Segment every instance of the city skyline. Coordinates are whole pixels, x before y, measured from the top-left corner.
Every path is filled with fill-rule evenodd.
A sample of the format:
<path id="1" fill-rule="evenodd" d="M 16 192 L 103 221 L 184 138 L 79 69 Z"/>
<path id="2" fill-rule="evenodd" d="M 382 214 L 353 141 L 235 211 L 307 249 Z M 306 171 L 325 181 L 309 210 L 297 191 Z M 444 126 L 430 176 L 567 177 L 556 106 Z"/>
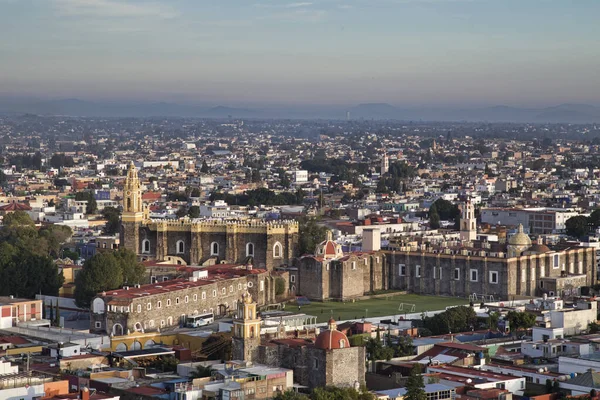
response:
<path id="1" fill-rule="evenodd" d="M 0 68 L 0 94 L 52 98 L 79 98 L 91 100 L 148 101 L 225 104 L 303 104 L 350 105 L 380 101 L 400 106 L 488 106 L 502 104 L 526 107 L 540 107 L 566 103 L 600 104 L 599 83 L 595 69 L 600 57 L 596 38 L 599 32 L 593 18 L 600 4 L 589 0 L 572 3 L 554 1 L 416 0 L 344 0 L 221 2 L 178 0 L 171 1 L 57 0 L 0 0 L 0 23 L 5 31 L 0 50 L 5 56 Z"/>

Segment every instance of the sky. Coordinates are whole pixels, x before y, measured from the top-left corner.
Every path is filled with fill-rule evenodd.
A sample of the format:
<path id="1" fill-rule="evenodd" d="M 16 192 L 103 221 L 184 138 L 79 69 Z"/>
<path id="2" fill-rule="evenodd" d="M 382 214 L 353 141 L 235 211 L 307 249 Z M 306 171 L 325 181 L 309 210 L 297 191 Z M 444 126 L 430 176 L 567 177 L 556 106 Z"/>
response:
<path id="1" fill-rule="evenodd" d="M 227 104 L 296 104 L 337 105 L 384 102 L 400 106 L 487 106 L 491 105 L 542 106 L 570 103 L 600 104 L 600 0 L 139 0 L 0 0 L 0 94 L 38 97 Z"/>

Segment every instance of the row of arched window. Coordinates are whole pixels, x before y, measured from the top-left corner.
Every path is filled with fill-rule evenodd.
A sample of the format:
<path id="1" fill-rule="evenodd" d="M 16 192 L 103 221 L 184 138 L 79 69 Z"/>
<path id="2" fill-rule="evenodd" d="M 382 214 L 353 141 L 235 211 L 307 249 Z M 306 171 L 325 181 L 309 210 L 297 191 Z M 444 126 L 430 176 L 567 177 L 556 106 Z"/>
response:
<path id="1" fill-rule="evenodd" d="M 283 248 L 280 242 L 276 242 L 273 247 L 273 258 L 283 258 Z M 213 241 L 210 246 L 210 256 L 218 256 L 220 248 L 219 243 Z M 176 242 L 176 254 L 185 254 L 185 243 L 182 239 Z M 149 254 L 151 250 L 150 240 L 144 239 L 142 242 L 142 254 Z M 246 257 L 253 257 L 255 253 L 255 245 L 252 243 L 246 243 Z"/>

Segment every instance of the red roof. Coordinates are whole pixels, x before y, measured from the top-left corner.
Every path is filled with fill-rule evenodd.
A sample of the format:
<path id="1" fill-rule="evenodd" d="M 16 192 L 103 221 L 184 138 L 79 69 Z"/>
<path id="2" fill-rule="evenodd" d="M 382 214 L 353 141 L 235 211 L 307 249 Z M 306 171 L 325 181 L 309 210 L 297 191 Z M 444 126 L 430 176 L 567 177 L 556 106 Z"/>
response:
<path id="1" fill-rule="evenodd" d="M 0 207 L 0 211 L 6 212 L 19 211 L 31 211 L 32 209 L 31 207 L 25 204 L 13 202 Z"/>
<path id="2" fill-rule="evenodd" d="M 142 196 L 142 200 L 147 201 L 155 201 L 160 200 L 162 195 L 161 194 L 160 192 L 144 192 Z"/>

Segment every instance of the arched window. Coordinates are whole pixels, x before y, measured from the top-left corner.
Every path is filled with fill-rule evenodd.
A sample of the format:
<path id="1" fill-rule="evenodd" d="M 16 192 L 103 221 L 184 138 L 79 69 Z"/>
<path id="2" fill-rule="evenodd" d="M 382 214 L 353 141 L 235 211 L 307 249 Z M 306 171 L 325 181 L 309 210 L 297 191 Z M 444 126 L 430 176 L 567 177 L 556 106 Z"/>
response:
<path id="1" fill-rule="evenodd" d="M 246 248 L 246 256 L 249 257 L 253 257 L 254 255 L 254 244 L 252 243 L 247 243 Z"/>
<path id="2" fill-rule="evenodd" d="M 131 211 L 132 206 L 131 205 L 131 198 L 128 198 L 127 201 L 127 211 Z"/>
<path id="3" fill-rule="evenodd" d="M 150 241 L 147 239 L 146 239 L 142 241 L 142 253 L 150 253 Z"/>
<path id="4" fill-rule="evenodd" d="M 211 245 L 211 256 L 218 256 L 219 254 L 219 244 L 216 242 L 212 242 Z"/>
<path id="5" fill-rule="evenodd" d="M 177 254 L 181 254 L 185 253 L 185 245 L 184 241 L 180 240 L 181 241 L 178 241 L 176 246 L 177 250 Z"/>
<path id="6" fill-rule="evenodd" d="M 255 334 L 255 330 L 253 326 L 251 327 L 250 328 L 250 338 L 254 338 Z"/>
<path id="7" fill-rule="evenodd" d="M 171 299 L 167 299 L 167 303 L 166 304 L 167 306 L 171 306 Z"/>
<path id="8" fill-rule="evenodd" d="M 276 258 L 282 258 L 283 251 L 281 243 L 277 242 L 274 244 L 273 251 L 273 257 Z"/>

